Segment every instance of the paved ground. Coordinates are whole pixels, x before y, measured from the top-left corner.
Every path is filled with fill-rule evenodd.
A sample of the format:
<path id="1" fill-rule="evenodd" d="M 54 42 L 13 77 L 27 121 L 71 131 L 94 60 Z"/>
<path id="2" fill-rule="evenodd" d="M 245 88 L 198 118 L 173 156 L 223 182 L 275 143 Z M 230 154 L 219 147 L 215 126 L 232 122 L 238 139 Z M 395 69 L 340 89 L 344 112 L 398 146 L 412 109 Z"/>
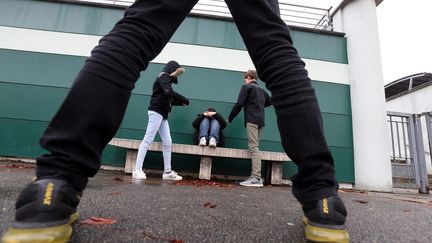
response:
<path id="1" fill-rule="evenodd" d="M 131 180 L 130 176 L 117 172 L 102 171 L 90 182 L 79 207 L 80 219 L 74 226 L 74 234 L 71 242 L 249 242 L 306 242 L 303 236 L 303 226 L 300 222 L 302 215 L 301 208 L 292 195 L 289 187 L 245 188 L 231 184 L 227 187 L 219 187 L 215 185 L 196 187 L 189 180 L 183 185 L 178 185 L 168 182 L 162 182 L 157 176 L 144 182 L 136 182 Z M 432 242 L 432 198 L 429 194 L 424 196 L 399 190 L 397 194 L 346 192 L 340 192 L 349 212 L 347 226 L 353 242 Z M 4 233 L 14 214 L 14 202 L 21 188 L 33 178 L 34 168 L 12 168 L 10 163 L 0 163 L 0 236 Z M 116 224 L 97 227 L 80 223 L 93 216 L 116 219 Z M 205 207 L 207 202 L 215 208 Z"/>

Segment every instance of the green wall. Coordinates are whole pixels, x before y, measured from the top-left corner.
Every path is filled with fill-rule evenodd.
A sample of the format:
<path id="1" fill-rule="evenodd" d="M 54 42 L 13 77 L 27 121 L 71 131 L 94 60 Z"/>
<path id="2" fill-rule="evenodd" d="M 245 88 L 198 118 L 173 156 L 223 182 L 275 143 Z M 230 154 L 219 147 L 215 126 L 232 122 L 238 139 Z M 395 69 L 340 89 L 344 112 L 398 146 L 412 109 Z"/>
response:
<path id="1" fill-rule="evenodd" d="M 84 57 L 0 49 L 0 135 L 0 156 L 22 156 L 35 157 L 46 151 L 38 146 L 38 139 L 64 98 L 76 75 L 84 62 Z M 69 4 L 61 4 L 43 1 L 13 0 L 2 0 L 0 4 L 0 26 L 8 26 L 97 35 L 104 35 L 122 15 L 122 10 Z M 181 77 L 180 83 L 173 88 L 191 99 L 191 105 L 187 107 L 175 107 L 169 121 L 171 127 L 173 142 L 191 144 L 193 131 L 191 124 L 197 113 L 210 106 L 214 107 L 226 117 L 230 111 L 242 84 L 242 73 L 238 72 L 196 67 L 186 67 L 188 71 Z M 354 175 L 350 95 L 350 85 L 313 81 L 322 112 L 327 140 L 335 160 L 338 179 L 345 182 L 354 182 Z M 233 49 L 245 49 L 241 39 L 233 23 L 224 21 L 188 17 L 170 42 L 214 46 Z M 147 71 L 143 73 L 134 90 L 123 122 L 116 136 L 120 137 L 142 139 L 147 122 L 147 109 L 152 84 L 156 75 L 160 72 L 162 64 L 150 64 Z M 293 37 L 301 57 L 339 63 L 346 63 L 346 41 L 342 37 L 297 31 L 293 31 Z M 273 108 L 268 108 L 266 112 L 266 126 L 261 144 L 261 150 L 282 151 Z M 241 113 L 233 123 L 224 130 L 227 147 L 247 148 L 246 134 Z M 214 173 L 241 175 L 247 175 L 250 167 L 250 161 L 243 160 L 216 159 L 213 168 Z M 173 165 L 175 169 L 198 172 L 199 158 L 193 156 L 173 155 Z M 125 151 L 108 146 L 103 155 L 103 164 L 123 166 Z M 158 168 L 162 166 L 160 153 L 150 153 L 145 162 L 145 167 Z M 286 162 L 284 169 L 285 178 L 295 173 L 296 167 Z"/>

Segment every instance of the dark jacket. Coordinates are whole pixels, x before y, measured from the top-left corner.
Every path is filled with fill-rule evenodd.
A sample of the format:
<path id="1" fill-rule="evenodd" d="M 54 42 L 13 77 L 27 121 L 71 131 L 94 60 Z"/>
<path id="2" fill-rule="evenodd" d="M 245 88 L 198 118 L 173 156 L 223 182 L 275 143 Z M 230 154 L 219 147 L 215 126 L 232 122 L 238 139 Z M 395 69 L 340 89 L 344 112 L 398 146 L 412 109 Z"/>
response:
<path id="1" fill-rule="evenodd" d="M 227 125 L 227 123 L 223 117 L 218 113 L 215 114 L 215 115 L 211 117 L 207 117 L 207 118 L 211 119 L 215 119 L 218 121 L 219 121 L 220 126 L 219 135 L 219 140 L 217 145 L 220 147 L 223 147 L 224 145 L 224 136 L 222 131 Z M 197 146 L 199 143 L 199 131 L 201 122 L 202 122 L 206 116 L 201 113 L 202 114 L 197 114 L 197 118 L 193 121 L 192 125 L 195 129 L 194 138 L 194 142 Z"/>
<path id="2" fill-rule="evenodd" d="M 233 107 L 231 112 L 227 120 L 231 123 L 232 121 L 237 115 L 241 110 L 244 106 L 244 126 L 248 122 L 256 124 L 260 127 L 264 127 L 265 123 L 264 124 L 265 118 L 264 108 L 271 105 L 269 96 L 263 88 L 259 87 L 256 81 L 251 82 L 251 83 L 243 85 L 240 91 L 237 102 Z"/>
<path id="3" fill-rule="evenodd" d="M 170 111 L 171 113 L 172 106 L 177 106 L 185 104 L 189 106 L 189 100 L 180 94 L 176 92 L 172 89 L 172 83 L 176 83 L 178 82 L 177 78 L 168 75 L 173 72 L 181 66 L 175 61 L 170 61 L 164 68 L 155 81 L 153 85 L 153 92 L 151 97 L 150 104 L 148 110 L 154 111 L 162 115 L 163 119 L 167 119 Z"/>

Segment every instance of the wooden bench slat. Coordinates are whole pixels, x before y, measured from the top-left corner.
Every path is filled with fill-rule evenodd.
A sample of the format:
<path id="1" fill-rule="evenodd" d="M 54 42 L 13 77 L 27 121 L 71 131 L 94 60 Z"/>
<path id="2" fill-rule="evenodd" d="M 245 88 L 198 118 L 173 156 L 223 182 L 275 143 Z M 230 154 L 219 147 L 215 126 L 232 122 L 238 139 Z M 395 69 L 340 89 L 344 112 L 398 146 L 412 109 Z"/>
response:
<path id="1" fill-rule="evenodd" d="M 212 161 L 212 157 L 238 158 L 243 159 L 250 159 L 251 157 L 249 151 L 242 149 L 201 147 L 196 145 L 178 144 L 172 144 L 172 153 L 188 154 L 201 156 L 200 165 L 199 178 L 202 179 L 210 180 L 211 176 Z M 290 160 L 286 154 L 279 152 L 261 151 L 262 160 L 271 162 L 269 169 L 271 170 L 270 180 L 271 184 L 282 184 L 282 178 L 283 166 L 282 162 Z M 139 140 L 124 139 L 118 138 L 113 138 L 109 144 L 115 146 L 128 149 L 127 150 L 125 165 L 125 172 L 131 173 L 134 169 L 137 154 L 141 141 Z M 149 146 L 149 151 L 163 151 L 162 144 L 161 142 L 154 142 Z"/>
<path id="2" fill-rule="evenodd" d="M 231 158 L 250 159 L 251 157 L 249 151 L 243 149 L 225 148 L 219 147 L 215 148 L 205 147 L 201 147 L 196 145 L 178 144 L 172 144 L 172 153 L 186 154 L 206 156 Z M 127 139 L 113 138 L 109 144 L 114 146 L 131 149 L 138 149 L 142 140 L 133 140 Z M 289 157 L 285 153 L 279 152 L 261 151 L 261 156 L 262 160 L 273 161 L 290 161 Z M 162 142 L 153 142 L 148 149 L 151 151 L 162 151 Z"/>

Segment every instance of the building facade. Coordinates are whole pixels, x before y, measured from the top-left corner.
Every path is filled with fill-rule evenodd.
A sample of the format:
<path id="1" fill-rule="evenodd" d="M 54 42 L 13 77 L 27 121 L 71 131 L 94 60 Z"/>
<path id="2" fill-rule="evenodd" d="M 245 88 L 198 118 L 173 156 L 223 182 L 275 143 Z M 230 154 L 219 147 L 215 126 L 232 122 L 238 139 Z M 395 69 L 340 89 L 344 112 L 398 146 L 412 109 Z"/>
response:
<path id="1" fill-rule="evenodd" d="M 66 95 L 76 75 L 98 41 L 123 16 L 124 8 L 56 1 L 32 0 L 1 0 L 0 8 L 0 157 L 27 157 L 34 158 L 45 152 L 38 144 L 38 139 Z M 183 23 L 162 52 L 142 74 L 135 87 L 124 119 L 116 137 L 142 139 L 147 123 L 147 110 L 153 81 L 165 63 L 174 58 L 188 70 L 174 89 L 191 99 L 190 107 L 175 107 L 169 120 L 174 143 L 192 144 L 193 130 L 191 124 L 196 115 L 208 107 L 213 107 L 226 117 L 234 104 L 243 81 L 242 75 L 245 70 L 254 68 L 234 23 L 230 20 L 191 15 Z M 335 159 L 338 181 L 356 184 L 355 172 L 351 100 L 352 96 L 346 38 L 343 33 L 300 28 L 293 28 L 292 33 L 294 44 L 305 62 L 317 94 L 322 113 L 326 135 L 330 149 Z M 273 107 L 266 110 L 266 125 L 261 143 L 261 150 L 282 151 Z M 241 113 L 236 120 L 224 130 L 226 147 L 247 148 L 247 139 Z M 248 175 L 251 163 L 246 160 L 235 161 L 227 159 L 216 159 L 213 165 L 213 173 L 227 175 Z M 193 156 L 173 155 L 173 166 L 175 170 L 197 172 L 199 168 L 199 158 Z M 103 154 L 103 165 L 123 166 L 125 151 L 108 145 Z M 144 167 L 157 169 L 162 167 L 161 153 L 148 153 Z M 288 178 L 297 171 L 294 163 L 284 163 L 284 178 Z"/>

